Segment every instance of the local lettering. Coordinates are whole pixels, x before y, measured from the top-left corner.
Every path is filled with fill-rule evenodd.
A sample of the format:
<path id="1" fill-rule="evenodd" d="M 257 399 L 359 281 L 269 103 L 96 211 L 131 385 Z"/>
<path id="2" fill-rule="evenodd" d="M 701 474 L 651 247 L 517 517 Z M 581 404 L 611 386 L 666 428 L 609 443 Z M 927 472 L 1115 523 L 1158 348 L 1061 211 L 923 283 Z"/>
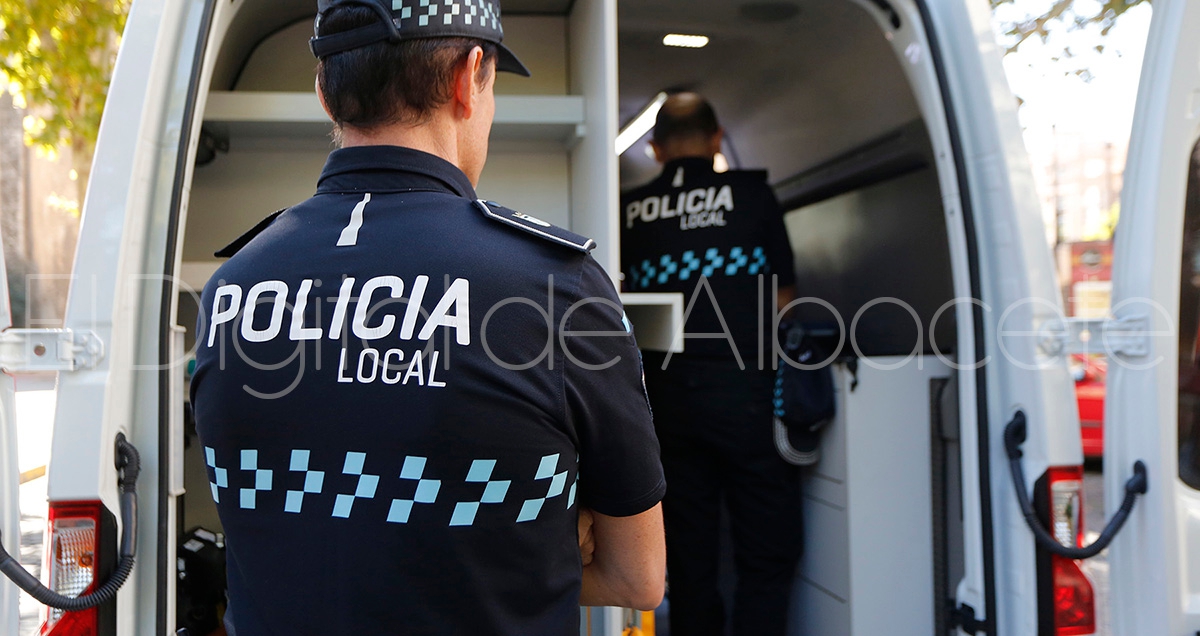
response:
<path id="1" fill-rule="evenodd" d="M 701 227 L 720 226 L 727 225 L 723 213 L 734 211 L 732 189 L 730 185 L 719 187 L 702 188 L 665 195 L 648 197 L 628 204 L 625 210 L 627 228 L 632 228 L 635 221 L 652 222 L 664 219 L 679 218 L 680 229 L 687 230 Z"/>
<path id="2" fill-rule="evenodd" d="M 247 290 L 236 284 L 220 285 L 214 293 L 207 343 L 210 347 L 214 345 L 219 328 L 230 323 L 246 342 L 264 342 L 280 338 L 298 341 L 341 338 L 347 334 L 364 341 L 376 341 L 388 338 L 428 341 L 443 327 L 452 331 L 457 345 L 471 345 L 469 284 L 467 279 L 455 279 L 443 293 L 431 311 L 422 311 L 422 303 L 431 293 L 428 276 L 418 276 L 407 291 L 405 281 L 396 276 L 385 275 L 367 279 L 360 284 L 352 277 L 343 278 L 336 297 L 322 298 L 315 290 L 321 283 L 312 279 L 304 279 L 293 289 L 284 281 L 272 280 L 256 283 Z M 333 311 L 306 311 L 310 304 L 319 304 L 323 299 L 333 303 Z M 321 323 L 308 324 L 306 315 L 322 316 Z"/>

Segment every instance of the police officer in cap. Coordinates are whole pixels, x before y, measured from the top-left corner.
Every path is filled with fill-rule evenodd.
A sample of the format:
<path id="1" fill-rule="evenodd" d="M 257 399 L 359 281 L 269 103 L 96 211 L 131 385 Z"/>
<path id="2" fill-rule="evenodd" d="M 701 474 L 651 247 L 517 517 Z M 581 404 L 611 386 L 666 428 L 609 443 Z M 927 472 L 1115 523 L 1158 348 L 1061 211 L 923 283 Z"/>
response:
<path id="1" fill-rule="evenodd" d="M 476 197 L 474 187 L 484 166 L 494 109 L 493 83 L 496 71 L 529 72 L 501 42 L 500 7 L 496 1 L 322 0 L 311 45 L 318 59 L 317 90 L 341 142 L 326 162 L 313 197 L 267 219 L 220 254 L 230 257 L 203 290 L 192 398 L 212 491 L 227 538 L 229 601 L 225 627 L 236 636 L 275 634 L 577 634 L 580 604 L 654 608 L 662 598 L 665 560 L 659 502 L 665 488 L 635 343 L 609 277 L 589 254 L 593 241 Z"/>
<path id="2" fill-rule="evenodd" d="M 801 546 L 799 481 L 796 467 L 784 461 L 776 450 L 773 434 L 773 344 L 776 313 L 794 299 L 793 258 L 781 210 L 763 171 L 714 171 L 714 160 L 721 147 L 723 133 L 711 104 L 693 92 L 668 96 L 658 115 L 651 145 L 664 169 L 657 179 L 622 196 L 622 267 L 626 289 L 638 292 L 681 292 L 685 293 L 684 353 L 674 354 L 645 351 L 646 381 L 661 445 L 663 466 L 671 486 L 665 499 L 671 633 L 696 636 L 725 634 L 726 616 L 718 583 L 719 511 L 723 499 L 729 508 L 737 583 L 732 612 L 734 635 L 772 636 L 784 634 L 791 585 Z"/>

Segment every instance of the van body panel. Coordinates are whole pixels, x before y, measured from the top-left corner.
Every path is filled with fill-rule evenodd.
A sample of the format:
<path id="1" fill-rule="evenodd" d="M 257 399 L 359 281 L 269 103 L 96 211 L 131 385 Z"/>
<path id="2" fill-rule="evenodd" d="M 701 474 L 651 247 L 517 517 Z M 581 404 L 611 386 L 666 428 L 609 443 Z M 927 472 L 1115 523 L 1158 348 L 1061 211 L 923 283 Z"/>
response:
<path id="1" fill-rule="evenodd" d="M 1182 262 L 1181 240 L 1191 240 L 1183 233 L 1189 171 L 1197 170 L 1193 159 L 1200 131 L 1200 3 L 1168 0 L 1155 3 L 1137 102 L 1121 204 L 1122 216 L 1116 235 L 1113 278 L 1113 314 L 1116 319 L 1144 318 L 1149 355 L 1109 354 L 1105 433 L 1106 507 L 1110 514 L 1119 506 L 1134 461 L 1142 460 L 1148 468 L 1149 491 L 1139 499 L 1128 521 L 1110 548 L 1113 631 L 1119 636 L 1150 634 L 1190 636 L 1200 630 L 1200 492 L 1180 479 L 1180 373 L 1195 363 L 1193 351 L 1179 351 L 1183 339 L 1180 298 L 1183 270 L 1193 275 L 1197 264 Z"/>
<path id="2" fill-rule="evenodd" d="M 1002 55 L 992 36 L 989 3 L 973 0 L 966 2 L 931 2 L 923 5 L 940 46 L 946 92 L 959 141 L 975 242 L 979 284 L 976 298 L 982 302 L 985 340 L 978 378 L 986 379 L 986 394 L 976 393 L 968 403 L 970 387 L 963 384 L 963 414 L 981 410 L 975 431 L 963 424 L 963 456 L 976 452 L 982 509 L 991 511 L 992 557 L 996 566 L 991 573 L 995 604 L 986 613 L 994 634 L 1031 634 L 1037 631 L 1037 596 L 1034 541 L 1020 513 L 1007 469 L 1002 441 L 1004 425 L 1019 408 L 1029 416 L 1029 437 L 1024 447 L 1027 473 L 1038 475 L 1049 465 L 1081 464 L 1078 418 L 1072 398 L 1072 385 L 1065 358 L 1042 354 L 1034 336 L 1042 326 L 1062 316 L 1062 306 L 1030 168 L 1016 116 L 1017 103 L 1008 86 L 1001 64 Z M 918 48 L 905 51 L 911 59 L 926 53 Z M 973 468 L 964 456 L 964 472 Z"/>

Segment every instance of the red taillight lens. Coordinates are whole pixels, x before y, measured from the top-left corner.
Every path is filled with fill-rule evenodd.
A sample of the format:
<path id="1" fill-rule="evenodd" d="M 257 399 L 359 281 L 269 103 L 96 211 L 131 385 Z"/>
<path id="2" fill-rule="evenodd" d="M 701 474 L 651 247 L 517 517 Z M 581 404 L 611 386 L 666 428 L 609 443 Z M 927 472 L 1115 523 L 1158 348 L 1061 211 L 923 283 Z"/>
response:
<path id="1" fill-rule="evenodd" d="M 1080 562 L 1054 555 L 1051 562 L 1053 583 L 1053 607 L 1055 631 L 1056 636 L 1076 636 L 1093 634 L 1095 630 L 1095 605 L 1092 585 L 1080 567 Z M 1082 547 L 1084 538 L 1083 513 L 1083 475 L 1082 466 L 1050 468 L 1047 473 L 1049 494 L 1050 526 L 1055 537 L 1061 544 L 1071 547 Z"/>
<path id="2" fill-rule="evenodd" d="M 47 569 L 49 576 L 47 586 L 56 593 L 72 597 L 78 596 L 92 589 L 96 577 L 101 542 L 101 502 L 50 502 L 47 529 Z M 57 609 L 47 608 L 46 618 L 40 632 L 44 636 L 93 636 L 98 633 L 98 609 L 67 613 Z"/>

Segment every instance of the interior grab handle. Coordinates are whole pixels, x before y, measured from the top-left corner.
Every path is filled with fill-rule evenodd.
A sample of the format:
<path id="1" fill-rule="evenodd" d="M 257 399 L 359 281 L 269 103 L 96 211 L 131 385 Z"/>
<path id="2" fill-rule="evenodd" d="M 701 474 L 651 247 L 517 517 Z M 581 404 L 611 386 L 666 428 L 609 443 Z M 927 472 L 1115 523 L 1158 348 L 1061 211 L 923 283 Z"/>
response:
<path id="1" fill-rule="evenodd" d="M 50 607 L 67 611 L 80 611 L 101 605 L 113 599 L 132 571 L 135 562 L 136 548 L 137 495 L 136 484 L 140 471 L 140 456 L 136 448 L 127 441 L 123 433 L 118 433 L 116 440 L 116 466 L 119 476 L 121 518 L 123 524 L 118 565 L 107 580 L 92 592 L 76 597 L 63 596 L 47 588 L 35 577 L 27 571 L 0 545 L 0 571 L 17 585 L 38 601 Z"/>
<path id="2" fill-rule="evenodd" d="M 1125 494 L 1121 505 L 1095 542 L 1085 547 L 1064 546 L 1047 530 L 1035 513 L 1026 488 L 1020 447 L 1026 439 L 1027 429 L 1026 415 L 1018 410 L 1004 430 L 1004 441 L 1014 486 L 1022 513 L 1040 546 L 1053 554 L 1072 559 L 1087 559 L 1096 555 L 1108 546 L 1126 521 L 1139 495 L 1148 491 L 1148 479 L 1146 465 L 1140 460 L 1134 462 L 1133 475 L 1125 482 Z"/>

